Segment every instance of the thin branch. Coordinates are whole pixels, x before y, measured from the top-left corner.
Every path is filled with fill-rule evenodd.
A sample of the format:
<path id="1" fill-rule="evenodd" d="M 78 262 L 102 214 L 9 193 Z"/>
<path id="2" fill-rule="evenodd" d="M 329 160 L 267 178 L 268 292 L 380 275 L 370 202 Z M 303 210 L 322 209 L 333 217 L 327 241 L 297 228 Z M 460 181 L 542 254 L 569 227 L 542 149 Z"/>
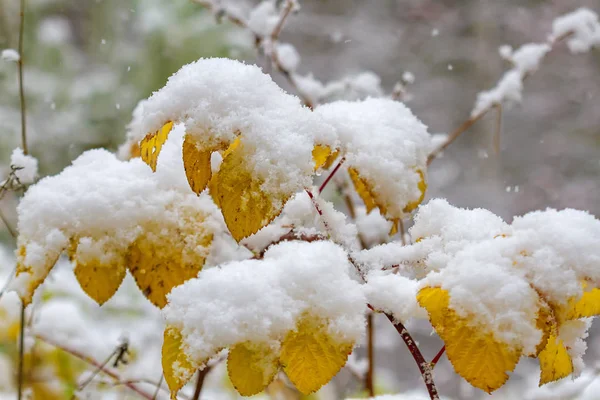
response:
<path id="1" fill-rule="evenodd" d="M 433 160 L 451 144 L 464 132 L 485 115 L 489 111 L 493 108 L 498 108 L 499 116 L 496 118 L 501 119 L 502 115 L 502 107 L 501 103 L 492 103 L 482 110 L 476 115 L 472 116 L 468 119 L 459 127 L 455 131 L 449 135 L 448 139 L 437 149 L 430 154 L 427 161 L 427 165 L 430 165 Z M 573 35 L 573 32 L 568 32 L 558 37 L 551 39 L 547 43 L 550 47 L 548 54 L 555 50 L 557 44 L 565 40 Z M 527 71 L 523 73 L 521 80 L 524 81 L 531 76 L 534 71 Z M 497 127 L 500 122 L 497 121 Z M 498 143 L 498 151 L 499 149 L 499 141 Z"/>
<path id="2" fill-rule="evenodd" d="M 321 193 L 325 188 L 332 178 L 337 172 L 345 161 L 345 157 L 342 157 L 342 158 L 336 166 L 331 172 L 318 189 L 319 193 Z"/>
<path id="3" fill-rule="evenodd" d="M 425 361 L 423 356 L 414 340 L 408 331 L 401 322 L 395 320 L 391 315 L 386 313 L 386 316 L 393 325 L 404 341 L 409 351 L 413 357 L 420 371 L 431 400 L 439 400 L 439 395 L 433 379 L 432 370 L 429 363 Z"/>
<path id="4" fill-rule="evenodd" d="M 433 370 L 436 365 L 439 361 L 443 355 L 445 351 L 445 345 L 444 345 L 432 360 L 430 363 L 430 368 Z"/>
<path id="5" fill-rule="evenodd" d="M 12 227 L 11 228 L 10 224 L 0 209 L 0 218 L 6 227 L 6 228 L 11 236 L 14 238 L 16 238 L 16 233 Z"/>
<path id="6" fill-rule="evenodd" d="M 273 43 L 277 41 L 279 36 L 288 17 L 294 8 L 295 4 L 295 0 L 287 0 L 279 20 L 277 24 L 271 33 L 270 38 Z"/>
<path id="7" fill-rule="evenodd" d="M 100 368 L 100 371 L 117 381 L 122 383 L 128 388 L 135 392 L 142 397 L 149 400 L 152 400 L 152 396 L 141 389 L 136 385 L 122 381 L 117 373 L 111 369 L 102 365 L 93 358 L 78 351 L 67 347 L 39 334 L 35 334 L 35 338 L 42 341 L 75 357 L 97 368 Z"/>
<path id="8" fill-rule="evenodd" d="M 431 153 L 428 157 L 427 162 L 428 167 L 434 159 L 442 152 L 454 142 L 461 134 L 467 130 L 487 113 L 490 109 L 489 108 L 484 110 L 478 114 L 468 119 L 459 126 L 455 131 L 451 133 L 443 144 Z"/>
<path id="9" fill-rule="evenodd" d="M 162 385 L 162 383 L 164 379 L 164 376 L 161 372 L 161 376 L 159 381 L 157 385 L 156 384 L 156 389 L 152 397 L 152 400 L 156 400 L 157 397 Z"/>
<path id="10" fill-rule="evenodd" d="M 496 114 L 496 122 L 493 140 L 495 153 L 498 154 L 500 153 L 500 145 L 501 147 L 500 139 L 501 135 L 502 123 L 503 108 L 501 104 L 497 104 L 495 108 L 496 108 L 497 113 Z"/>
<path id="11" fill-rule="evenodd" d="M 369 313 L 367 317 L 367 351 L 368 367 L 367 372 L 365 376 L 365 387 L 370 397 L 375 397 L 374 382 L 374 372 L 375 364 L 374 357 L 375 359 L 374 350 L 374 322 L 373 313 Z"/>
<path id="12" fill-rule="evenodd" d="M 77 392 L 80 392 L 84 390 L 90 382 L 92 382 L 95 377 L 96 377 L 98 373 L 104 369 L 108 363 L 117 352 L 118 348 L 114 350 L 113 350 L 105 360 L 99 365 L 97 367 L 89 377 L 80 384 L 78 388 L 76 393 L 74 393 L 71 399 L 73 400 L 77 398 Z"/>
<path id="13" fill-rule="evenodd" d="M 18 400 L 22 400 L 24 377 L 24 342 L 25 320 L 25 312 L 26 306 L 24 302 L 21 302 L 20 322 L 19 345 L 19 358 L 18 381 Z"/>
<path id="14" fill-rule="evenodd" d="M 194 393 L 192 400 L 197 400 L 200 398 L 200 394 L 202 389 L 205 378 L 208 373 L 210 369 L 208 366 L 201 370 L 198 370 L 198 375 Z"/>
<path id="15" fill-rule="evenodd" d="M 25 19 L 25 0 L 20 0 L 20 19 L 19 38 L 18 47 L 19 57 L 18 64 L 19 86 L 20 103 L 21 113 L 21 137 L 23 153 L 26 155 L 28 154 L 26 127 L 26 104 L 24 91 L 23 72 L 23 65 L 24 61 L 23 46 L 24 29 Z"/>

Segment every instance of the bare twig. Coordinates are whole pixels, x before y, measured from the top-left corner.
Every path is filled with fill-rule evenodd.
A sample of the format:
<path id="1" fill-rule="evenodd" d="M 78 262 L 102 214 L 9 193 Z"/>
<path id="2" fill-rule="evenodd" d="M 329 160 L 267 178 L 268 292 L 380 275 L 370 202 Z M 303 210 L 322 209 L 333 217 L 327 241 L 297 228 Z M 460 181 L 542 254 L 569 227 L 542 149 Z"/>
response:
<path id="1" fill-rule="evenodd" d="M 430 165 L 433 160 L 442 152 L 454 142 L 461 134 L 467 130 L 480 119 L 489 111 L 489 107 L 476 115 L 471 117 L 468 119 L 454 131 L 451 133 L 443 144 L 429 155 L 427 161 L 427 165 Z"/>
<path id="2" fill-rule="evenodd" d="M 0 218 L 6 227 L 10 235 L 14 238 L 16 238 L 16 233 L 12 227 L 11 228 L 10 224 L 2 212 L 0 210 Z"/>
<path id="3" fill-rule="evenodd" d="M 445 351 L 445 345 L 444 345 L 432 360 L 430 363 L 430 368 L 433 370 L 436 365 L 439 361 L 443 355 Z"/>
<path id="4" fill-rule="evenodd" d="M 345 157 L 342 157 L 342 158 L 320 186 L 318 190 L 320 194 L 325 188 L 332 178 L 337 172 L 345 161 Z"/>
<path id="5" fill-rule="evenodd" d="M 374 382 L 374 370 L 375 366 L 374 353 L 374 318 L 373 313 L 369 313 L 367 317 L 367 353 L 368 367 L 367 372 L 365 376 L 365 387 L 370 397 L 375 397 Z"/>
<path id="6" fill-rule="evenodd" d="M 496 114 L 496 122 L 493 140 L 495 153 L 498 154 L 500 153 L 500 141 L 502 125 L 502 120 L 503 108 L 501 104 L 497 104 L 495 108 L 496 108 L 497 113 Z"/>
<path id="7" fill-rule="evenodd" d="M 86 388 L 88 384 L 92 382 L 99 372 L 103 370 L 112 358 L 116 355 L 121 355 L 123 351 L 127 349 L 126 344 L 122 343 L 112 351 L 106 359 L 99 365 L 97 367 L 89 377 L 79 385 L 77 392 L 82 392 Z M 116 367 L 119 360 L 119 356 L 118 356 L 113 366 Z M 72 395 L 72 399 L 76 399 L 76 393 Z"/>
<path id="8" fill-rule="evenodd" d="M 194 393 L 192 400 L 198 400 L 200 397 L 200 395 L 206 375 L 207 375 L 210 370 L 210 367 L 206 366 L 203 370 L 198 370 L 198 374 Z"/>
<path id="9" fill-rule="evenodd" d="M 20 322 L 19 345 L 19 358 L 18 381 L 18 400 L 22 400 L 24 377 L 24 333 L 26 324 L 25 323 L 25 312 L 26 306 L 24 302 L 21 303 Z"/>
<path id="10" fill-rule="evenodd" d="M 36 334 L 35 338 L 61 350 L 95 367 L 100 369 L 101 372 L 119 382 L 123 382 L 124 385 L 145 399 L 152 400 L 153 396 L 147 393 L 132 383 L 121 380 L 117 372 L 105 366 L 100 363 L 91 357 L 80 352 L 58 343 L 40 334 Z"/>
<path id="11" fill-rule="evenodd" d="M 156 389 L 153 395 L 152 400 L 156 400 L 156 399 L 161 388 L 164 377 L 162 373 L 161 374 L 158 384 L 156 385 Z"/>
<path id="12" fill-rule="evenodd" d="M 26 156 L 28 152 L 26 130 L 26 106 L 24 90 L 23 73 L 24 54 L 23 53 L 23 42 L 25 18 L 25 0 L 20 0 L 20 17 L 19 40 L 18 47 L 19 57 L 18 64 L 19 86 L 20 103 L 21 113 L 21 137 L 23 152 Z"/>
<path id="13" fill-rule="evenodd" d="M 401 322 L 395 321 L 393 317 L 386 313 L 386 316 L 393 325 L 404 341 L 409 351 L 417 364 L 420 371 L 431 400 L 439 400 L 439 395 L 433 379 L 432 370 L 430 366 L 430 363 L 426 362 L 416 343 L 408 331 Z"/>
<path id="14" fill-rule="evenodd" d="M 271 33 L 270 38 L 273 43 L 277 41 L 279 36 L 288 17 L 293 9 L 295 4 L 294 0 L 287 0 L 285 6 L 284 6 L 279 20 L 277 24 Z"/>

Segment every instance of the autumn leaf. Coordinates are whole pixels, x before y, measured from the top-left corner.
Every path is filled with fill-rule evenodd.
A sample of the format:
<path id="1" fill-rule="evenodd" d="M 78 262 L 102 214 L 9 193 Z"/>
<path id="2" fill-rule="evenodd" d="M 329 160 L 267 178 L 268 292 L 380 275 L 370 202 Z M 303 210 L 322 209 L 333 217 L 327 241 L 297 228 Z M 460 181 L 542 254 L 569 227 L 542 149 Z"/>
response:
<path id="1" fill-rule="evenodd" d="M 156 171 L 158 157 L 163 145 L 166 141 L 173 126 L 173 122 L 167 122 L 156 132 L 147 134 L 145 138 L 140 143 L 140 153 L 142 160 L 150 166 L 153 171 Z"/>
<path id="2" fill-rule="evenodd" d="M 314 392 L 331 380 L 346 363 L 347 359 L 353 348 L 353 343 L 341 343 L 330 336 L 326 331 L 326 327 L 319 318 L 304 316 L 297 324 L 296 330 L 289 332 L 283 341 L 280 358 L 283 368 L 290 380 L 301 393 L 308 394 Z"/>
<path id="3" fill-rule="evenodd" d="M 341 150 L 332 151 L 330 147 L 325 145 L 316 145 L 312 152 L 313 160 L 315 164 L 314 170 L 323 169 L 327 169 L 331 167 L 331 166 L 338 156 Z"/>
<path id="4" fill-rule="evenodd" d="M 367 210 L 367 213 L 369 213 L 375 208 L 379 207 L 382 215 L 385 216 L 386 210 L 384 204 L 378 204 L 375 194 L 373 192 L 369 182 L 360 176 L 358 171 L 354 168 L 349 168 L 348 171 L 351 179 L 354 185 L 355 189 L 363 201 Z"/>
<path id="5" fill-rule="evenodd" d="M 97 260 L 93 260 L 87 263 L 76 262 L 76 266 L 74 270 L 75 275 L 83 291 L 100 305 L 104 304 L 108 300 L 116 293 L 126 275 L 126 269 L 123 263 L 118 261 L 113 264 L 102 264 Z"/>
<path id="6" fill-rule="evenodd" d="M 573 366 L 571 358 L 562 340 L 558 339 L 553 333 L 548 339 L 544 348 L 538 355 L 540 363 L 541 374 L 539 384 L 540 386 L 547 383 L 561 379 L 569 375 L 573 372 Z"/>
<path id="7" fill-rule="evenodd" d="M 405 213 L 409 213 L 416 209 L 421 203 L 424 200 L 427 188 L 427 184 L 426 181 L 425 176 L 422 170 L 418 170 L 416 171 L 420 178 L 418 184 L 418 188 L 420 192 L 420 197 L 416 200 L 407 204 L 403 210 Z"/>
<path id="8" fill-rule="evenodd" d="M 290 196 L 275 198 L 261 189 L 262 181 L 252 176 L 245 161 L 246 155 L 243 145 L 238 137 L 224 154 L 224 159 L 218 172 L 214 175 L 209 183 L 210 195 L 221 210 L 226 224 L 234 239 L 238 241 L 256 232 L 268 224 L 281 213 L 283 206 Z"/>
<path id="9" fill-rule="evenodd" d="M 195 372 L 195 369 L 182 349 L 182 339 L 181 332 L 176 328 L 172 326 L 166 326 L 164 333 L 164 339 L 162 349 L 162 365 L 164 377 L 171 392 L 171 398 L 174 400 L 177 393 L 191 378 Z"/>
<path id="10" fill-rule="evenodd" d="M 447 355 L 456 372 L 472 385 L 490 393 L 502 386 L 509 378 L 507 372 L 513 371 L 521 355 L 521 349 L 512 347 L 496 339 L 491 332 L 486 332 L 483 327 L 475 327 L 471 325 L 469 320 L 460 316 L 449 307 L 450 296 L 446 290 L 438 287 L 425 287 L 419 291 L 417 297 L 418 303 L 428 311 L 431 323 L 435 330 L 445 343 Z"/>
<path id="11" fill-rule="evenodd" d="M 587 283 L 582 284 L 584 291 L 580 298 L 573 298 L 569 300 L 566 306 L 558 307 L 557 315 L 560 321 L 572 320 L 600 315 L 600 288 L 595 288 L 589 289 Z"/>
<path id="12" fill-rule="evenodd" d="M 236 345 L 229 350 L 227 364 L 228 374 L 231 381 L 236 390 L 243 396 L 251 396 L 259 393 L 265 389 L 271 382 L 274 378 L 279 368 L 278 359 L 278 354 L 274 352 L 268 344 L 260 343 L 244 342 Z"/>
<path id="13" fill-rule="evenodd" d="M 211 158 L 212 150 L 204 150 L 200 148 L 196 140 L 191 135 L 186 135 L 183 144 L 182 152 L 184 167 L 187 179 L 191 189 L 197 194 L 201 193 L 206 187 L 212 175 L 211 168 Z"/>

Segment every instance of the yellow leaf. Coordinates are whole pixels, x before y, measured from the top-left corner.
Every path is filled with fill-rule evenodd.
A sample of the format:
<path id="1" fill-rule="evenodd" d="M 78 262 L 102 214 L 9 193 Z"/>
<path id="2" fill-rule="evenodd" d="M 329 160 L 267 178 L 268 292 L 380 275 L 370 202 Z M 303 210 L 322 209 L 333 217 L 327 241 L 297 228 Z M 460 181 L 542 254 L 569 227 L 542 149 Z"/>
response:
<path id="1" fill-rule="evenodd" d="M 183 145 L 183 161 L 187 179 L 191 189 L 196 193 L 199 194 L 205 189 L 211 177 L 211 158 L 212 150 L 201 150 L 193 137 L 186 135 Z"/>
<path id="2" fill-rule="evenodd" d="M 379 207 L 382 215 L 386 215 L 385 207 L 377 204 L 376 196 L 372 191 L 370 184 L 364 179 L 359 175 L 358 171 L 354 168 L 349 168 L 348 171 L 351 179 L 354 185 L 355 189 L 363 201 L 366 207 L 368 213 L 370 213 L 374 208 Z"/>
<path id="3" fill-rule="evenodd" d="M 102 265 L 97 259 L 86 263 L 77 262 L 74 273 L 83 291 L 100 305 L 101 305 L 111 298 L 118 289 L 122 282 L 126 274 L 126 269 L 124 265 L 118 262 L 111 265 Z"/>
<path id="4" fill-rule="evenodd" d="M 20 295 L 22 301 L 25 306 L 29 305 L 32 301 L 33 295 L 35 291 L 43 282 L 52 268 L 57 262 L 62 250 L 56 253 L 46 254 L 45 261 L 42 274 L 34 273 L 34 270 L 29 266 L 24 263 L 26 256 L 26 246 L 20 246 L 17 256 L 17 263 L 15 273 L 17 277 L 22 274 L 32 275 L 38 275 L 33 279 L 28 279 L 26 288 Z"/>
<path id="5" fill-rule="evenodd" d="M 573 372 L 573 366 L 572 361 L 564 345 L 562 340 L 558 339 L 555 335 L 550 335 L 547 341 L 545 348 L 539 354 L 541 372 L 539 385 L 541 385 L 564 378 Z"/>
<path id="6" fill-rule="evenodd" d="M 540 297 L 541 304 L 539 309 L 537 313 L 536 326 L 539 330 L 543 332 L 542 338 L 536 347 L 536 352 L 531 356 L 538 356 L 541 351 L 545 348 L 549 338 L 552 335 L 557 335 L 557 322 L 554 313 L 553 309 L 544 301 Z"/>
<path id="7" fill-rule="evenodd" d="M 326 169 L 330 168 L 333 163 L 339 154 L 339 149 L 333 152 L 329 146 L 323 145 L 316 145 L 313 150 L 312 154 L 315 165 L 314 169 L 317 170 L 320 168 Z"/>
<path id="8" fill-rule="evenodd" d="M 263 343 L 259 343 L 244 342 L 236 345 L 229 350 L 227 365 L 228 373 L 230 380 L 237 391 L 243 396 L 251 396 L 263 391 L 270 384 L 278 370 L 279 366 L 278 361 L 278 355 L 274 353 L 268 345 Z"/>
<path id="9" fill-rule="evenodd" d="M 172 326 L 166 326 L 164 333 L 164 339 L 162 349 L 162 365 L 164 377 L 171 392 L 171 398 L 174 399 L 178 392 L 190 379 L 195 372 L 195 369 L 182 349 L 182 339 L 181 332 L 176 328 Z"/>
<path id="10" fill-rule="evenodd" d="M 420 192 L 420 196 L 418 200 L 408 203 L 403 210 L 406 214 L 411 212 L 419 206 L 423 200 L 424 199 L 427 188 L 427 184 L 425 178 L 425 176 L 422 170 L 417 170 L 416 172 L 418 173 L 420 177 L 420 181 L 418 183 L 418 188 Z"/>
<path id="11" fill-rule="evenodd" d="M 593 289 L 584 291 L 583 295 L 579 299 L 571 298 L 566 307 L 558 307 L 558 313 L 560 321 L 571 320 L 587 317 L 592 317 L 600 314 L 600 289 L 594 287 Z M 584 282 L 584 290 L 587 289 L 587 284 Z"/>
<path id="12" fill-rule="evenodd" d="M 145 138 L 140 143 L 140 152 L 142 160 L 150 166 L 154 172 L 156 170 L 157 160 L 163 145 L 166 141 L 173 126 L 173 122 L 168 122 L 163 125 L 163 127 L 156 132 L 147 134 Z"/>
<path id="13" fill-rule="evenodd" d="M 290 196 L 282 198 L 275 198 L 261 190 L 261 181 L 253 177 L 245 164 L 245 151 L 238 137 L 224 154 L 224 159 L 218 172 L 213 177 L 209 183 L 209 188 L 211 196 L 222 212 L 225 221 L 233 238 L 238 241 L 256 232 L 268 224 L 279 215 Z"/>
<path id="14" fill-rule="evenodd" d="M 163 308 L 167 302 L 166 296 L 172 289 L 188 280 L 196 277 L 204 264 L 205 257 L 184 258 L 184 237 L 174 236 L 169 238 L 164 235 L 154 235 L 148 234 L 138 239 L 130 248 L 128 259 L 129 269 L 142 293 L 156 306 Z M 212 240 L 212 234 L 200 235 L 197 246 L 208 247 Z"/>
<path id="15" fill-rule="evenodd" d="M 521 351 L 495 339 L 491 332 L 486 332 L 483 327 L 478 329 L 470 325 L 468 320 L 458 315 L 449 306 L 450 297 L 447 291 L 438 287 L 427 287 L 420 290 L 417 296 L 418 303 L 428 311 L 431 323 L 435 330 L 445 343 L 447 355 L 457 373 L 465 379 L 472 385 L 490 393 L 503 385 L 509 378 L 507 372 L 513 371 L 521 355 Z"/>
<path id="16" fill-rule="evenodd" d="M 324 326 L 319 319 L 306 316 L 299 321 L 295 330 L 288 333 L 283 342 L 280 356 L 280 360 L 287 375 L 296 388 L 304 394 L 312 393 L 331 380 L 346 363 L 347 359 L 353 348 L 353 343 L 340 343 L 328 335 Z"/>

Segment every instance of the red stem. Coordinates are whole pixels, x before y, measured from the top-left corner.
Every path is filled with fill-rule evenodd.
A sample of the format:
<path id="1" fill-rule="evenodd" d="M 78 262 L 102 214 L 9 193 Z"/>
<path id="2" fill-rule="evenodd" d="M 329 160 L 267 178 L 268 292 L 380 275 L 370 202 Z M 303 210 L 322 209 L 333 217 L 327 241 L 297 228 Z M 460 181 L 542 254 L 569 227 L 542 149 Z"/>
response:
<path id="1" fill-rule="evenodd" d="M 432 400 L 439 400 L 438 392 L 433 379 L 431 366 L 424 358 L 413 338 L 401 322 L 397 321 L 390 315 L 386 313 L 387 317 L 394 326 L 404 341 L 409 351 L 412 355 L 420 371 L 431 399 Z"/>
<path id="2" fill-rule="evenodd" d="M 345 157 L 340 160 L 340 161 L 321 185 L 318 190 L 320 194 L 325 188 L 329 182 L 339 169 L 344 162 L 345 161 Z"/>
<path id="3" fill-rule="evenodd" d="M 432 360 L 430 364 L 430 368 L 433 369 L 436 365 L 444 353 L 445 351 L 445 345 L 444 345 Z"/>

